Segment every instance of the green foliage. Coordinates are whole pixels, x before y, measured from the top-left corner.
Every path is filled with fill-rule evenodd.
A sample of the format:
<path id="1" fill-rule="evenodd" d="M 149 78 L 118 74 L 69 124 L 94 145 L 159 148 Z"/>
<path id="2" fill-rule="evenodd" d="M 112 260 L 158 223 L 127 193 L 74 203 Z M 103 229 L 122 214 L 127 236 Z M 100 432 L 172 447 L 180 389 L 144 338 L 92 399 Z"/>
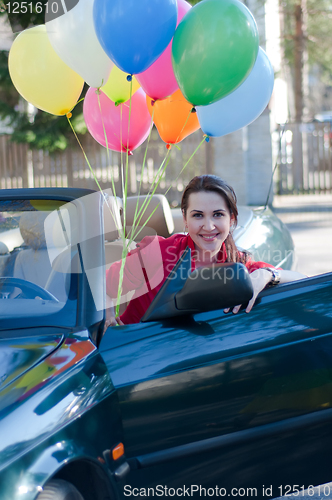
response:
<path id="1" fill-rule="evenodd" d="M 27 112 L 27 105 L 22 103 L 22 99 L 16 90 L 11 81 L 8 68 L 8 51 L 0 51 L 0 119 L 4 121 L 7 125 L 13 128 L 12 140 L 19 143 L 28 143 L 32 149 L 41 149 L 53 152 L 66 149 L 67 146 L 75 142 L 76 140 L 65 116 L 58 117 L 42 111 L 38 110 L 34 117 L 29 116 Z M 82 102 L 80 102 L 73 111 L 72 124 L 77 134 L 85 134 L 87 130 L 83 117 Z M 87 86 L 83 90 L 82 97 L 86 94 Z"/>
<path id="2" fill-rule="evenodd" d="M 296 31 L 295 6 L 301 3 L 304 11 L 303 24 L 307 44 L 308 58 L 309 66 L 318 65 L 322 70 L 326 84 L 331 84 L 332 78 L 332 53 L 331 49 L 332 45 L 332 6 L 330 0 L 307 0 L 305 5 L 303 1 L 299 0 L 282 0 L 280 4 L 283 19 L 284 27 L 281 40 L 283 44 L 285 56 L 288 63 L 291 68 L 294 64 L 295 53 L 294 46 Z"/>
<path id="3" fill-rule="evenodd" d="M 27 112 L 27 103 L 20 96 L 13 85 L 9 74 L 8 65 L 8 51 L 0 51 L 0 119 L 4 121 L 7 125 L 13 128 L 12 140 L 19 143 L 28 143 L 32 149 L 41 149 L 49 151 L 50 153 L 63 150 L 68 146 L 76 141 L 73 135 L 73 133 L 65 116 L 58 117 L 42 111 L 38 110 L 34 117 L 29 116 Z M 14 0 L 1 3 L 7 9 L 0 12 L 1 16 L 8 16 L 13 32 L 19 32 L 31 26 L 44 23 L 44 11 L 46 3 L 36 0 L 27 2 L 28 6 L 26 13 L 22 13 L 22 8 L 17 9 L 20 13 L 14 13 Z M 85 134 L 87 130 L 83 117 L 82 102 L 77 105 L 73 111 L 72 124 L 77 134 Z M 88 87 L 86 85 L 82 93 L 81 98 L 84 96 Z"/>
<path id="4" fill-rule="evenodd" d="M 24 107 L 23 102 L 11 81 L 8 69 L 8 52 L 0 50 L 0 119 L 15 129 L 12 138 L 16 142 L 28 142 L 31 148 L 47 150 L 51 152 L 64 149 L 72 143 L 75 139 L 67 121 L 66 117 L 56 117 L 39 110 L 34 118 L 29 117 Z M 322 70 L 325 84 L 332 84 L 332 9 L 331 0 L 307 0 L 307 44 L 309 60 L 309 65 L 318 65 Z M 1 0 L 0 16 L 8 16 L 13 31 L 18 32 L 31 26 L 44 23 L 44 11 L 46 2 L 35 0 L 27 2 L 28 6 L 26 14 L 21 7 L 17 13 L 13 12 L 15 0 Z M 286 59 L 291 70 L 294 64 L 295 6 L 302 0 L 281 0 L 280 5 L 284 20 L 284 27 L 281 40 L 284 46 Z M 72 121 L 76 133 L 81 134 L 86 133 L 86 127 L 83 117 L 81 102 L 74 109 Z M 188 0 L 193 6 L 202 0 Z M 87 89 L 86 85 L 81 97 L 85 95 Z"/>
<path id="5" fill-rule="evenodd" d="M 46 1 L 34 0 L 29 0 L 28 2 L 24 2 L 21 6 L 21 1 L 13 0 L 3 0 L 2 4 L 6 10 L 10 24 L 14 33 L 19 32 L 32 26 L 44 24 L 45 10 Z"/>
<path id="6" fill-rule="evenodd" d="M 332 6 L 330 0 L 310 0 L 308 3 L 308 47 L 309 63 L 312 65 L 318 63 L 322 70 L 323 74 L 324 83 L 332 86 Z"/>
<path id="7" fill-rule="evenodd" d="M 54 116 L 39 110 L 34 118 L 33 124 L 30 122 L 26 113 L 19 113 L 15 124 L 15 128 L 12 136 L 12 140 L 19 143 L 28 143 L 32 149 L 41 149 L 49 151 L 50 153 L 66 149 L 67 146 L 75 142 L 76 140 L 65 116 Z M 87 132 L 83 117 L 83 113 L 76 109 L 73 113 L 72 123 L 75 130 L 78 134 Z M 81 107 L 80 104 L 76 107 Z"/>

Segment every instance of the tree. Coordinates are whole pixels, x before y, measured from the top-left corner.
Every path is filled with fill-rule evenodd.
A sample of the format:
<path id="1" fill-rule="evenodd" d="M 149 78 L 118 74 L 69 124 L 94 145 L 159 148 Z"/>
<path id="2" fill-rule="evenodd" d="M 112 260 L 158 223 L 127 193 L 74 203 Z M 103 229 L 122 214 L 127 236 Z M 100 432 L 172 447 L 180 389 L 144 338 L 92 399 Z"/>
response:
<path id="1" fill-rule="evenodd" d="M 284 58 L 293 81 L 295 108 L 294 118 L 298 121 L 302 121 L 304 104 L 304 90 L 303 79 L 304 67 L 307 62 L 309 68 L 318 67 L 325 85 L 332 85 L 332 11 L 331 0 L 279 0 L 282 23 L 282 36 L 281 40 L 284 50 Z M 8 52 L 0 50 L 0 118 L 13 127 L 12 139 L 18 142 L 28 142 L 32 148 L 43 149 L 50 151 L 63 150 L 74 140 L 72 131 L 65 117 L 56 117 L 39 110 L 33 120 L 19 104 L 20 97 L 12 84 L 8 70 Z M 8 17 L 14 33 L 35 25 L 44 23 L 44 13 L 39 7 L 45 8 L 46 3 L 39 0 L 32 0 L 28 4 L 27 12 L 23 12 L 24 9 L 14 9 L 15 0 L 9 0 L 5 5 L 4 1 L 0 10 L 0 15 Z M 82 110 L 82 102 L 75 107 L 72 121 L 77 134 L 84 134 L 86 130 Z M 202 0 L 189 0 L 193 6 Z M 86 85 L 82 94 L 83 98 L 87 89 Z"/>
<path id="2" fill-rule="evenodd" d="M 11 81 L 8 68 L 8 51 L 0 51 L 0 119 L 13 128 L 12 140 L 16 142 L 28 143 L 32 149 L 42 149 L 52 152 L 63 150 L 69 145 L 75 143 L 75 138 L 66 117 L 62 116 L 55 116 L 37 109 L 35 117 L 30 117 L 27 111 L 27 106 L 22 105 L 22 100 Z M 7 16 L 14 34 L 35 25 L 44 24 L 44 13 L 41 8 L 45 9 L 46 2 L 40 2 L 40 0 L 33 0 L 28 3 L 27 12 L 23 13 L 24 9 L 14 8 L 17 3 L 12 0 L 2 5 L 0 16 Z M 77 134 L 85 134 L 87 130 L 83 117 L 82 102 L 77 105 L 73 111 L 72 124 Z M 83 97 L 88 87 L 85 85 L 81 97 Z"/>
<path id="3" fill-rule="evenodd" d="M 319 72 L 325 84 L 332 85 L 332 8 L 330 0 L 280 0 L 280 9 L 283 23 L 282 30 L 282 43 L 284 50 L 284 55 L 285 61 L 289 68 L 293 83 L 295 111 L 294 116 L 295 121 L 301 122 L 303 118 L 303 109 L 305 104 L 304 79 L 304 74 L 305 64 L 307 64 L 309 73 L 315 67 L 319 68 Z"/>

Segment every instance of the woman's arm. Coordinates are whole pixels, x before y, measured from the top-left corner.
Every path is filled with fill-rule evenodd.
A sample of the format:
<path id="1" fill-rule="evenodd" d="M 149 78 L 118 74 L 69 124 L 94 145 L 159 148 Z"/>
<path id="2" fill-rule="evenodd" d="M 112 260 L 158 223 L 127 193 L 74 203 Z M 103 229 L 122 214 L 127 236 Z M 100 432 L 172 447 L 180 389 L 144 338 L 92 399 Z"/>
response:
<path id="1" fill-rule="evenodd" d="M 273 276 L 271 272 L 265 267 L 261 267 L 261 268 L 254 270 L 250 275 L 252 281 L 253 289 L 253 295 L 247 306 L 246 311 L 248 313 L 250 312 L 254 304 L 259 293 L 273 280 Z M 298 280 L 308 277 L 301 273 L 293 271 L 285 270 L 278 270 L 280 277 L 280 284 Z M 240 309 L 241 305 L 233 307 L 232 311 L 235 315 Z M 228 308 L 223 311 L 226 313 L 230 311 L 230 308 Z"/>

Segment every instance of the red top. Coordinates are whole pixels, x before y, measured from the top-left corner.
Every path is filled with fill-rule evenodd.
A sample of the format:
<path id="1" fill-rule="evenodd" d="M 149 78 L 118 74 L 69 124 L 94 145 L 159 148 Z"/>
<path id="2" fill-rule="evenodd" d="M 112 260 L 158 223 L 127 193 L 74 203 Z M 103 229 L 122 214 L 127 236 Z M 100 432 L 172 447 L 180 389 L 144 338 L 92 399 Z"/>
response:
<path id="1" fill-rule="evenodd" d="M 193 241 L 189 235 L 175 234 L 168 238 L 164 238 L 160 236 L 148 236 L 143 238 L 141 242 L 137 244 L 137 248 L 128 253 L 124 266 L 122 290 L 122 298 L 121 302 L 130 302 L 124 313 L 120 317 L 124 324 L 138 323 L 141 319 L 173 268 L 181 256 L 188 246 L 192 251 L 192 255 L 195 250 L 195 246 Z M 121 260 L 113 263 L 106 273 L 106 282 L 107 294 L 116 302 L 118 290 L 119 278 L 121 266 Z M 249 259 L 246 266 L 250 273 L 257 269 L 264 267 L 272 267 L 264 262 L 255 262 Z M 227 256 L 224 242 L 217 256 L 217 263 L 225 263 Z M 123 297 L 126 293 L 134 291 L 133 297 Z M 191 271 L 195 270 L 195 261 L 193 257 L 191 265 Z"/>

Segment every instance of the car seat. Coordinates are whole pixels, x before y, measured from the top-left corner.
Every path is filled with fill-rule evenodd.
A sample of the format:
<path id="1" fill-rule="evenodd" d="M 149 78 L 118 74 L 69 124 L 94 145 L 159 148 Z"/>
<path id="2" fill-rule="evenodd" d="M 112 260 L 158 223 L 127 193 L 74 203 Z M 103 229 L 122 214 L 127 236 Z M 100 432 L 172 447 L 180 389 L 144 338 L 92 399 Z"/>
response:
<path id="1" fill-rule="evenodd" d="M 26 212 L 20 217 L 19 228 L 24 242 L 27 247 L 19 252 L 16 259 L 14 267 L 14 277 L 20 278 L 34 283 L 44 288 L 52 269 L 46 245 L 44 229 L 44 222 L 49 212 L 30 211 L 32 212 Z"/>
<path id="2" fill-rule="evenodd" d="M 138 235 L 134 239 L 138 242 L 148 235 L 158 235 L 167 238 L 174 232 L 174 223 L 171 209 L 168 201 L 165 195 L 159 194 L 154 194 L 146 207 L 143 216 L 139 215 L 139 228 L 134 232 Z M 136 205 L 139 211 L 146 199 L 147 195 L 143 195 L 141 196 L 133 196 L 127 198 L 126 218 L 126 233 L 128 236 L 134 223 Z"/>

